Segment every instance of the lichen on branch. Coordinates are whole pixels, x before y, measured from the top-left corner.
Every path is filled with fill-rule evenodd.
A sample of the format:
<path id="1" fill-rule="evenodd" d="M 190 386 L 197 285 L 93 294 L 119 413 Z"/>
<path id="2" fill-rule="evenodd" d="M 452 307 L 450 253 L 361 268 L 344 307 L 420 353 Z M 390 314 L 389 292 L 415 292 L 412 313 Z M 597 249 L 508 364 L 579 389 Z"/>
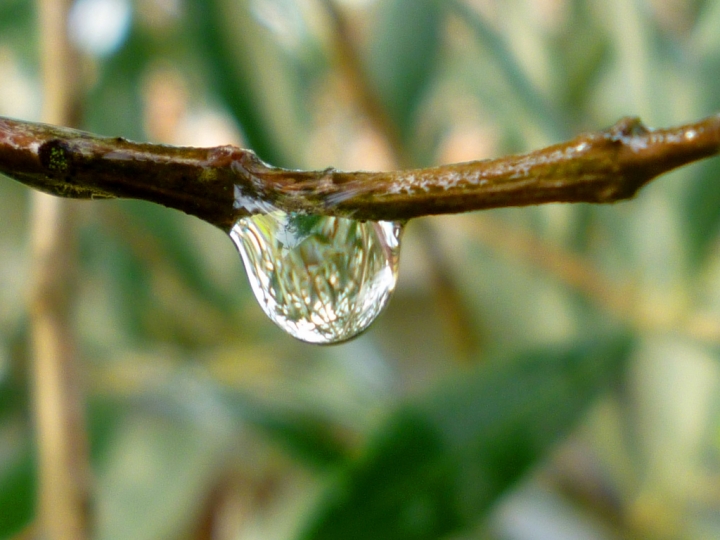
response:
<path id="1" fill-rule="evenodd" d="M 0 172 L 29 186 L 65 198 L 134 198 L 156 203 L 192 214 L 227 231 L 239 218 L 277 208 L 288 212 L 347 217 L 365 220 L 403 220 L 426 215 L 454 213 L 493 208 L 557 202 L 608 203 L 630 198 L 645 184 L 667 171 L 720 152 L 720 113 L 692 124 L 650 131 L 636 118 L 624 118 L 609 129 L 582 134 L 568 141 L 525 154 L 427 168 L 382 172 L 344 172 L 331 168 L 320 171 L 305 171 L 276 168 L 261 161 L 252 151 L 231 146 L 196 148 L 132 142 L 125 139 L 102 137 L 66 128 L 0 118 Z"/>

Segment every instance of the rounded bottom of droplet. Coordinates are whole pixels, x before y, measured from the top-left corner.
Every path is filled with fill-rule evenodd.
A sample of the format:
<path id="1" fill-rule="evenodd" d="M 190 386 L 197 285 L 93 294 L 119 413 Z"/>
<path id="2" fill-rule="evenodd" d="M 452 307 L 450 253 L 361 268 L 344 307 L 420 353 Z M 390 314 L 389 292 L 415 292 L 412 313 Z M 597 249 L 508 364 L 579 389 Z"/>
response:
<path id="1" fill-rule="evenodd" d="M 386 306 L 395 288 L 399 258 L 400 225 L 388 222 L 361 222 L 343 218 L 286 214 L 281 211 L 240 219 L 229 233 L 241 255 L 253 292 L 263 310 L 273 322 L 292 336 L 307 343 L 327 345 L 345 342 L 363 333 Z"/>

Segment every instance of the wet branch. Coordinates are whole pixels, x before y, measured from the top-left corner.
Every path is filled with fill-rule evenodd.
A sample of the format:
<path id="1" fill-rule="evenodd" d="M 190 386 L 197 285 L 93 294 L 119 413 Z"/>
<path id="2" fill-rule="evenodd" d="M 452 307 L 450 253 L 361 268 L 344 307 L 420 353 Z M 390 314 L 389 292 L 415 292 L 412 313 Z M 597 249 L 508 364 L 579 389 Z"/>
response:
<path id="1" fill-rule="evenodd" d="M 277 208 L 290 212 L 349 217 L 365 220 L 403 220 L 426 215 L 454 213 L 493 208 L 559 202 L 608 203 L 630 198 L 644 185 L 656 177 L 677 167 L 720 153 L 720 113 L 692 124 L 667 129 L 649 130 L 636 118 L 625 118 L 606 130 L 582 134 L 568 141 L 526 154 L 435 167 L 387 172 L 302 171 L 277 168 L 263 163 L 252 151 L 230 146 L 194 148 L 131 142 L 121 138 L 107 138 L 65 128 L 0 118 L 0 172 L 29 186 L 65 198 L 132 198 L 150 201 L 194 215 L 228 231 L 239 218 Z"/>

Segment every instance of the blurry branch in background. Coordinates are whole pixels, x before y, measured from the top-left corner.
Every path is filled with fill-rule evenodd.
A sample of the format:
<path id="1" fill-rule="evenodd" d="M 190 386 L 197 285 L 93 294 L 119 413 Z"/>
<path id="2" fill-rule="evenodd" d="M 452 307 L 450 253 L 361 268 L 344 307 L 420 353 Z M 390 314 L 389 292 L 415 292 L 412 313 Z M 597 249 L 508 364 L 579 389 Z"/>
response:
<path id="1" fill-rule="evenodd" d="M 638 297 L 638 288 L 632 280 L 618 281 L 610 279 L 588 259 L 560 247 L 526 230 L 506 224 L 488 215 L 483 215 L 471 219 L 464 217 L 454 222 L 457 232 L 491 249 L 507 258 L 522 262 L 549 274 L 566 286 L 578 292 L 604 312 L 636 329 L 650 333 L 655 332 L 679 333 L 698 341 L 713 344 L 720 342 L 720 320 L 712 314 L 679 310 L 666 311 L 656 306 L 654 310 L 643 309 Z"/>
<path id="2" fill-rule="evenodd" d="M 412 164 L 411 154 L 403 140 L 399 127 L 393 120 L 382 100 L 372 83 L 352 35 L 351 26 L 341 9 L 334 0 L 319 0 L 329 19 L 331 38 L 331 50 L 336 52 L 335 59 L 341 72 L 346 79 L 360 109 L 386 143 L 393 155 L 395 163 L 409 168 Z M 426 222 L 421 222 L 419 230 L 428 262 L 429 276 L 439 313 L 438 320 L 443 321 L 443 326 L 452 343 L 457 356 L 466 361 L 476 358 L 481 339 L 474 330 L 475 325 L 463 299 L 463 294 L 457 287 L 453 279 L 451 266 L 447 258 L 443 254 L 443 247 L 434 228 Z M 430 58 L 421 58 L 420 62 L 431 62 Z"/>
<path id="3" fill-rule="evenodd" d="M 481 243 L 506 257 L 522 261 L 555 277 L 567 286 L 581 293 L 601 309 L 621 320 L 631 320 L 633 315 L 633 308 L 636 304 L 632 283 L 615 283 L 588 260 L 553 244 L 529 231 L 507 225 L 495 219 L 487 219 L 488 216 L 480 216 L 480 219 L 461 218 L 455 222 L 458 232 Z"/>
<path id="4" fill-rule="evenodd" d="M 66 128 L 0 118 L 0 172 L 38 190 L 66 198 L 128 198 L 145 200 L 186 212 L 228 231 L 239 218 L 275 210 L 367 220 L 403 220 L 426 215 L 446 214 L 485 209 L 557 202 L 610 203 L 633 197 L 641 187 L 665 172 L 720 152 L 720 114 L 697 122 L 669 129 L 649 130 L 636 118 L 624 118 L 610 128 L 577 136 L 571 140 L 525 154 L 442 166 L 386 172 L 345 172 L 332 169 L 305 171 L 284 169 L 265 164 L 251 151 L 230 146 L 211 148 L 173 147 L 98 136 Z"/>
<path id="5" fill-rule="evenodd" d="M 90 475 L 81 376 L 72 329 L 73 287 L 75 280 L 73 207 L 66 201 L 37 192 L 33 198 L 33 285 L 30 299 L 34 372 L 34 408 L 39 461 L 38 468 L 39 485 L 36 516 L 39 537 L 55 540 L 82 540 L 90 535 Z M 67 13 L 70 6 L 70 0 L 38 0 L 37 7 L 41 39 L 41 58 L 44 90 L 43 117 L 47 122 L 76 125 L 79 100 L 77 68 L 78 63 L 67 37 Z"/>
<path id="6" fill-rule="evenodd" d="M 535 118 L 546 134 L 550 135 L 552 139 L 561 139 L 569 137 L 568 128 L 569 123 L 560 109 L 547 100 L 522 69 L 510 48 L 503 35 L 490 24 L 475 10 L 466 3 L 458 0 L 449 0 L 448 5 L 451 11 L 471 29 L 475 37 L 483 48 L 493 52 L 492 56 L 496 63 L 502 75 L 516 95 L 525 115 L 531 118 Z"/>
<path id="7" fill-rule="evenodd" d="M 319 0 L 328 16 L 330 22 L 332 37 L 332 50 L 336 52 L 336 61 L 349 82 L 348 87 L 354 92 L 356 101 L 365 115 L 385 140 L 392 152 L 396 162 L 405 168 L 411 164 L 411 160 L 408 155 L 399 130 L 388 114 L 380 98 L 373 88 L 356 47 L 352 41 L 350 25 L 341 10 L 333 0 Z"/>

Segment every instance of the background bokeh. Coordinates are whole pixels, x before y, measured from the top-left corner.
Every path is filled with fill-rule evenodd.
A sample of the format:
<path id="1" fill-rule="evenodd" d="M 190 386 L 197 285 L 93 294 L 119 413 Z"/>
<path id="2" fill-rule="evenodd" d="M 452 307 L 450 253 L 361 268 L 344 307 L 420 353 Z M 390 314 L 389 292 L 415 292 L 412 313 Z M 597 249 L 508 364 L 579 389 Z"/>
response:
<path id="1" fill-rule="evenodd" d="M 407 225 L 398 288 L 389 308 L 363 337 L 335 347 L 300 344 L 273 325 L 256 305 L 236 251 L 224 233 L 192 217 L 138 201 L 79 202 L 76 316 L 92 446 L 97 539 L 509 539 L 716 539 L 720 532 L 720 159 L 673 172 L 644 189 L 636 200 L 611 206 L 557 205 L 418 219 Z M 76 0 L 69 29 L 83 55 L 83 128 L 100 134 L 181 145 L 246 144 L 272 164 L 301 168 L 385 169 L 478 159 L 528 150 L 638 114 L 650 127 L 683 123 L 720 111 L 720 0 L 336 0 L 343 28 L 323 0 Z M 35 475 L 28 351 L 29 222 L 28 189 L 4 177 L 0 181 L 0 537 L 11 537 L 34 520 Z M 38 120 L 41 100 L 35 6 L 28 0 L 0 0 L 0 115 Z M 356 47 L 363 69 L 353 65 L 346 48 Z"/>

